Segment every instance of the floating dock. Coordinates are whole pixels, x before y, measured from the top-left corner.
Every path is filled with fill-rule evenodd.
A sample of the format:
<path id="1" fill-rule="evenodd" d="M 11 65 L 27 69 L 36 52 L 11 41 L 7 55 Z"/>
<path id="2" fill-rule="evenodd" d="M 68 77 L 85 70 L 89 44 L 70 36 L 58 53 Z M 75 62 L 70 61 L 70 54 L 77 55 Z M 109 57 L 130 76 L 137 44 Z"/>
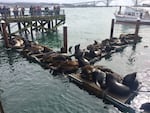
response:
<path id="1" fill-rule="evenodd" d="M 78 85 L 80 87 L 81 87 L 86 90 L 91 94 L 95 95 L 100 98 L 101 98 L 105 101 L 112 104 L 118 108 L 120 110 L 124 112 L 135 113 L 135 110 L 129 105 L 130 101 L 138 94 L 135 92 L 131 93 L 127 96 L 122 97 L 122 96 L 117 95 L 110 92 L 109 93 L 109 89 L 106 89 L 104 90 L 97 86 L 94 82 L 88 81 L 82 78 L 80 74 L 69 74 L 68 77 L 70 80 L 71 81 Z"/>

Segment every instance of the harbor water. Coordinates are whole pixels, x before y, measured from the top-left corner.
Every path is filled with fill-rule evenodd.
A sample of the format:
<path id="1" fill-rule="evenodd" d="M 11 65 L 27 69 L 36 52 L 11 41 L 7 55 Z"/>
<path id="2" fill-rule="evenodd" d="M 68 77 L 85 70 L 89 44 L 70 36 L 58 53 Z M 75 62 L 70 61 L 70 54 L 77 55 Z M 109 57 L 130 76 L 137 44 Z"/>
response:
<path id="1" fill-rule="evenodd" d="M 90 94 L 69 81 L 68 78 L 63 75 L 53 76 L 49 71 L 44 69 L 36 63 L 30 62 L 25 58 L 18 53 L 4 48 L 1 39 L 0 44 L 0 98 L 2 102 L 4 109 L 5 113 L 119 113 L 121 112 L 110 104 L 106 104 L 100 99 Z M 140 25 L 139 35 L 142 37 L 142 41 L 134 47 L 130 45 L 123 50 L 122 52 L 113 54 L 110 58 L 104 58 L 100 61 L 94 65 L 103 65 L 113 70 L 123 76 L 129 73 L 138 72 L 137 76 L 142 85 L 141 90 L 131 103 L 131 106 L 138 111 L 140 105 L 146 102 L 150 102 L 150 87 L 149 89 L 150 81 L 150 26 L 146 25 Z M 116 11 L 116 7 L 100 7 L 96 8 L 65 8 L 66 20 L 66 24 L 65 24 L 68 28 L 68 46 L 74 46 L 80 43 L 82 49 L 85 49 L 87 45 L 92 44 L 96 40 L 100 42 L 105 39 L 110 37 L 111 21 L 114 17 L 113 13 Z M 57 50 L 62 46 L 63 31 L 61 26 L 56 34 L 41 35 L 40 33 L 36 33 L 34 38 L 41 44 L 47 45 L 55 50 Z M 119 37 L 120 34 L 125 33 L 135 33 L 135 25 L 131 24 L 115 24 L 113 37 Z"/>

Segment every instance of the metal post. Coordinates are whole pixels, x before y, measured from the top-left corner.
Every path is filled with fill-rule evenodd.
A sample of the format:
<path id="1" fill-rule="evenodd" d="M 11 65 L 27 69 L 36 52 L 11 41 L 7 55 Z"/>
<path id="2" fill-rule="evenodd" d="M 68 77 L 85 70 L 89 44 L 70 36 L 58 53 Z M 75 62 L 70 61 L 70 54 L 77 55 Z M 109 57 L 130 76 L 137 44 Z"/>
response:
<path id="1" fill-rule="evenodd" d="M 111 26 L 110 39 L 113 37 L 114 25 L 114 19 L 112 19 Z"/>
<path id="2" fill-rule="evenodd" d="M 1 21 L 2 26 L 2 30 L 5 43 L 5 47 L 8 48 L 9 47 L 8 34 L 6 29 L 6 25 L 5 21 Z"/>
<path id="3" fill-rule="evenodd" d="M 68 47 L 67 42 L 67 26 L 64 26 L 63 29 L 63 41 L 64 43 L 63 48 L 63 52 L 66 53 L 67 53 L 67 45 Z"/>

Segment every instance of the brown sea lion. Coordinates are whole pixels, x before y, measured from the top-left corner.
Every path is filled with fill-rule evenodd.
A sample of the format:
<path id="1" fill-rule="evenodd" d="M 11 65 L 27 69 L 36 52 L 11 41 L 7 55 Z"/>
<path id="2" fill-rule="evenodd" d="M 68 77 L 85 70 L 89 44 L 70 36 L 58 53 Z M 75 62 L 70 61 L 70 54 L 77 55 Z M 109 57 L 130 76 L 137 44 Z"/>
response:
<path id="1" fill-rule="evenodd" d="M 24 43 L 23 39 L 17 37 L 10 39 L 10 42 L 9 42 L 12 46 L 13 47 L 15 48 L 20 47 L 24 45 Z"/>
<path id="2" fill-rule="evenodd" d="M 79 67 L 79 65 L 77 61 L 73 61 L 69 60 L 70 61 L 66 61 L 62 63 L 61 63 L 57 69 L 57 71 L 61 72 L 62 73 L 68 74 L 73 73 L 77 71 Z"/>
<path id="3" fill-rule="evenodd" d="M 93 77 L 92 73 L 94 69 L 94 66 L 90 65 L 86 65 L 82 67 L 81 68 L 81 77 L 87 80 L 93 81 Z"/>

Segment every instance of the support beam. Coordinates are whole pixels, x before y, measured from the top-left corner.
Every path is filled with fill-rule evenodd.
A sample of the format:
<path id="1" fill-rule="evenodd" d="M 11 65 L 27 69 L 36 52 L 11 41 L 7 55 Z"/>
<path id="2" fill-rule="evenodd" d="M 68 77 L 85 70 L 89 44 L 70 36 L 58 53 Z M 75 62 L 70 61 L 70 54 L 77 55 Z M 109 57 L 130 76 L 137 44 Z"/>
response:
<path id="1" fill-rule="evenodd" d="M 10 24 L 9 23 L 7 24 L 8 30 L 8 31 L 10 39 L 11 39 L 11 33 Z"/>
<path id="2" fill-rule="evenodd" d="M 3 21 L 1 22 L 2 26 L 2 30 L 5 44 L 5 47 L 8 48 L 9 47 L 8 34 L 6 29 L 6 25 L 5 21 Z"/>
<path id="3" fill-rule="evenodd" d="M 18 28 L 19 34 L 23 33 L 21 31 L 21 24 L 22 23 L 18 22 Z"/>
<path id="4" fill-rule="evenodd" d="M 31 20 L 30 24 L 31 24 L 30 30 L 32 41 L 34 41 L 33 35 L 32 22 Z"/>
<path id="5" fill-rule="evenodd" d="M 48 28 L 50 31 L 51 28 L 51 24 L 49 20 L 48 22 Z"/>

